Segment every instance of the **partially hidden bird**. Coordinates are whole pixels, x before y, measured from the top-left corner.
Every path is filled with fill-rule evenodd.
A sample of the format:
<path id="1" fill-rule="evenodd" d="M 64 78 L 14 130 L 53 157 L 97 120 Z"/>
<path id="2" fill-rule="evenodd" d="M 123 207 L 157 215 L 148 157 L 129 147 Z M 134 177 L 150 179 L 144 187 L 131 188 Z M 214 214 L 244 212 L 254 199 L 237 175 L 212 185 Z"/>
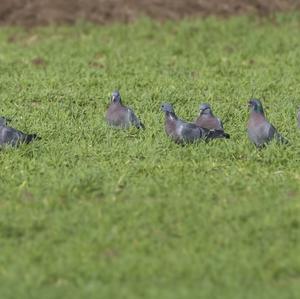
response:
<path id="1" fill-rule="evenodd" d="M 250 108 L 250 115 L 247 127 L 248 134 L 249 140 L 253 143 L 259 148 L 263 147 L 267 144 L 272 140 L 276 140 L 278 143 L 287 144 L 288 140 L 278 133 L 277 129 L 266 119 L 264 111 L 263 106 L 260 100 L 254 98 L 249 100 L 248 105 Z"/>
<path id="2" fill-rule="evenodd" d="M 195 122 L 195 124 L 203 128 L 210 129 L 224 130 L 222 121 L 217 117 L 213 114 L 211 107 L 208 103 L 204 103 L 199 106 L 199 115 Z"/>
<path id="3" fill-rule="evenodd" d="M 111 96 L 111 102 L 106 113 L 106 119 L 107 123 L 113 127 L 126 129 L 132 126 L 133 126 L 139 129 L 141 128 L 144 129 L 145 127 L 143 124 L 135 114 L 132 109 L 123 105 L 119 91 L 114 91 Z"/>
<path id="4" fill-rule="evenodd" d="M 226 133 L 222 130 L 215 129 L 211 130 L 204 128 L 202 128 L 197 125 L 193 123 L 189 123 L 177 117 L 173 108 L 172 104 L 166 103 L 161 105 L 161 109 L 165 114 L 165 129 L 166 133 L 171 139 L 177 143 L 187 143 L 194 142 L 200 140 L 207 140 L 219 138 L 230 138 L 230 135 Z"/>
<path id="5" fill-rule="evenodd" d="M 11 147 L 16 147 L 23 143 L 29 144 L 27 143 L 29 143 L 35 139 L 41 139 L 35 134 L 27 134 L 20 131 L 14 128 L 7 126 L 7 119 L 1 116 L 0 121 L 0 146 L 2 147 L 8 145 L 13 146 Z"/>
<path id="6" fill-rule="evenodd" d="M 299 130 L 300 128 L 300 108 L 297 115 L 298 125 Z"/>

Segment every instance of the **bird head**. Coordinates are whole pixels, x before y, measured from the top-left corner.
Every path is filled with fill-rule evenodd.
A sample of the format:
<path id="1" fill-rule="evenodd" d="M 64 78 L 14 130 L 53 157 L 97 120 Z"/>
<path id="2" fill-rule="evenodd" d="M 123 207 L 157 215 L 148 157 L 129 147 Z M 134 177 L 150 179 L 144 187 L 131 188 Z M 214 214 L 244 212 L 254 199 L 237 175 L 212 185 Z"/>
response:
<path id="1" fill-rule="evenodd" d="M 161 110 L 166 113 L 174 113 L 174 110 L 172 104 L 168 103 L 165 103 L 161 104 Z"/>
<path id="2" fill-rule="evenodd" d="M 121 103 L 121 97 L 119 91 L 115 91 L 112 93 L 111 100 L 112 102 L 117 103 Z"/>
<path id="3" fill-rule="evenodd" d="M 248 101 L 248 105 L 252 111 L 263 113 L 264 113 L 263 107 L 261 101 L 258 99 L 253 98 Z"/>
<path id="4" fill-rule="evenodd" d="M 207 103 L 204 103 L 200 104 L 199 108 L 200 114 L 210 114 L 212 113 L 210 105 Z"/>

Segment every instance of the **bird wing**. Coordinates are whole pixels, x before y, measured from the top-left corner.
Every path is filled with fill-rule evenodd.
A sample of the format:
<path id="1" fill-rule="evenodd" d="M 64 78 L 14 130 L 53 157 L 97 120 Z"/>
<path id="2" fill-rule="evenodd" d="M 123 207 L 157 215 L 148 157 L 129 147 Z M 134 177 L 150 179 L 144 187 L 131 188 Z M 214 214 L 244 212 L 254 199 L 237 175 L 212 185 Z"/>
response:
<path id="1" fill-rule="evenodd" d="M 144 128 L 142 129 L 146 128 L 144 126 L 139 119 L 135 114 L 132 109 L 128 108 L 129 118 L 130 121 L 135 127 L 140 128 Z"/>
<path id="2" fill-rule="evenodd" d="M 270 140 L 274 138 L 277 142 L 284 144 L 288 144 L 290 142 L 287 139 L 282 136 L 272 124 L 270 124 L 270 128 L 269 132 Z"/>
<path id="3" fill-rule="evenodd" d="M 10 127 L 3 126 L 1 127 L 0 128 L 0 145 L 9 144 L 13 146 L 26 141 L 26 139 L 27 135 L 24 133 L 15 129 Z"/>
<path id="4" fill-rule="evenodd" d="M 278 142 L 284 144 L 285 144 L 289 143 L 287 139 L 282 136 L 272 124 L 266 121 L 266 123 L 264 129 L 264 135 L 266 140 L 264 141 L 268 142 L 274 139 Z"/>
<path id="5" fill-rule="evenodd" d="M 221 129 L 224 129 L 223 123 L 220 118 L 217 118 L 217 120 Z"/>
<path id="6" fill-rule="evenodd" d="M 209 130 L 206 130 L 196 125 L 195 124 L 182 122 L 179 128 L 179 132 L 181 136 L 184 140 L 191 141 L 195 141 L 196 139 L 205 138 L 207 134 L 206 135 L 206 131 L 209 132 Z"/>

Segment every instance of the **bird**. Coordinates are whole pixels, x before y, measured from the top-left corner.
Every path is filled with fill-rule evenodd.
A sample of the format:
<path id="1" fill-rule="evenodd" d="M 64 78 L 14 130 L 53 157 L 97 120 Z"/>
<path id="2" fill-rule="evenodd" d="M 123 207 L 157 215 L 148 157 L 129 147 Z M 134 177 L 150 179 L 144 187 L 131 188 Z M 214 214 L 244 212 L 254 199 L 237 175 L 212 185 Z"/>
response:
<path id="1" fill-rule="evenodd" d="M 161 109 L 165 114 L 165 129 L 166 133 L 171 139 L 177 143 L 187 143 L 194 142 L 200 140 L 206 140 L 218 138 L 230 138 L 230 135 L 226 133 L 222 130 L 211 130 L 204 128 L 202 128 L 193 123 L 189 123 L 178 118 L 175 113 L 172 104 L 168 103 L 164 103 L 161 105 Z"/>
<path id="2" fill-rule="evenodd" d="M 9 145 L 13 147 L 16 147 L 23 143 L 29 144 L 27 143 L 29 143 L 35 139 L 41 139 L 35 134 L 27 134 L 20 131 L 14 128 L 10 127 L 7 126 L 6 121 L 7 119 L 1 116 L 0 121 L 0 147 L 2 147 L 6 145 Z"/>
<path id="3" fill-rule="evenodd" d="M 213 129 L 224 130 L 222 122 L 219 117 L 215 117 L 212 111 L 211 107 L 208 103 L 204 103 L 199 106 L 199 108 L 200 112 L 198 117 L 195 122 L 195 124 L 203 128 L 209 129 Z"/>
<path id="4" fill-rule="evenodd" d="M 112 94 L 111 98 L 111 102 L 106 113 L 106 119 L 107 123 L 113 127 L 126 129 L 132 126 L 133 126 L 139 129 L 145 129 L 145 126 L 143 124 L 135 114 L 132 109 L 123 105 L 119 91 L 114 91 Z"/>
<path id="5" fill-rule="evenodd" d="M 253 143 L 259 148 L 263 147 L 267 144 L 273 139 L 277 141 L 278 143 L 287 144 L 288 140 L 278 133 L 277 129 L 266 119 L 264 112 L 263 106 L 260 100 L 254 98 L 249 100 L 248 104 L 251 110 L 247 128 L 249 140 Z"/>
<path id="6" fill-rule="evenodd" d="M 300 107 L 297 115 L 298 125 L 298 126 L 300 130 Z"/>

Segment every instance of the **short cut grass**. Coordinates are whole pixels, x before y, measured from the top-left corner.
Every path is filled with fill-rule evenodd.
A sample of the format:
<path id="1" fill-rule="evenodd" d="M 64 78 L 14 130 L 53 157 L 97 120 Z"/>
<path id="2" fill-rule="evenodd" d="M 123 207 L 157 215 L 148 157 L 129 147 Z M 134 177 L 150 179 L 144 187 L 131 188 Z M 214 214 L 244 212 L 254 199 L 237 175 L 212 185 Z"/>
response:
<path id="1" fill-rule="evenodd" d="M 300 133 L 296 125 L 296 110 L 299 106 L 300 84 L 300 17 L 297 13 L 265 19 L 239 17 L 226 20 L 209 19 L 159 23 L 145 19 L 130 25 L 117 24 L 103 27 L 81 23 L 73 27 L 53 27 L 24 30 L 16 28 L 0 28 L 0 76 L 1 115 L 12 118 L 11 125 L 26 132 L 37 133 L 43 138 L 27 146 L 0 151 L 0 247 L 0 293 L 3 298 L 220 298 L 299 298 L 300 288 Z M 166 137 L 163 126 L 164 118 L 159 106 L 164 102 L 171 102 L 179 116 L 190 121 L 196 118 L 200 102 L 209 102 L 215 114 L 223 119 L 225 130 L 231 134 L 231 139 L 181 146 L 176 145 Z M 291 143 L 290 147 L 273 144 L 260 152 L 247 140 L 246 127 L 248 115 L 247 102 L 252 96 L 262 99 L 268 118 Z M 126 131 L 110 129 L 105 123 L 104 116 L 111 92 L 119 88 L 124 103 L 132 107 L 147 127 L 145 131 L 133 129 Z"/>

